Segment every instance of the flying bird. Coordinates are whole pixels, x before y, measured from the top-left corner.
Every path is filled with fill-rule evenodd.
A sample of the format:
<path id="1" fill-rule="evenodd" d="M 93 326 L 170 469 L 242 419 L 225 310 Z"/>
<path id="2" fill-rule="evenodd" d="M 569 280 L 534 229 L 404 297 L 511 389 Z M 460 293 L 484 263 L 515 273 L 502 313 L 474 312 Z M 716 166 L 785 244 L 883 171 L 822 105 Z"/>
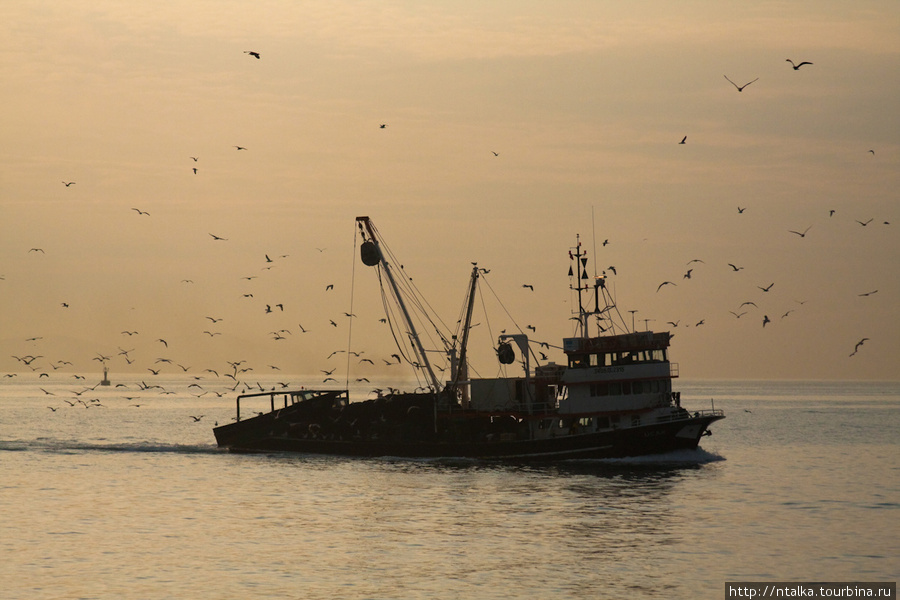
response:
<path id="1" fill-rule="evenodd" d="M 789 230 L 790 233 L 794 233 L 802 238 L 804 238 L 806 234 L 812 226 L 808 226 L 802 233 L 797 231 Z"/>
<path id="2" fill-rule="evenodd" d="M 760 78 L 757 78 L 747 83 L 742 86 L 739 86 L 736 84 L 726 76 L 723 76 L 731 83 L 735 86 L 738 92 L 742 92 L 744 88 L 748 86 L 759 79 Z"/>
<path id="3" fill-rule="evenodd" d="M 491 151 L 492 153 L 495 157 L 499 156 L 499 154 L 497 152 L 493 151 Z"/>
<path id="4" fill-rule="evenodd" d="M 227 241 L 227 239 L 214 235 L 216 234 L 209 233 L 209 235 L 213 237 L 214 241 L 215 240 Z"/>
<path id="5" fill-rule="evenodd" d="M 531 289 L 529 290 L 534 291 L 534 289 L 533 285 L 529 284 L 523 284 L 521 287 Z"/>
<path id="6" fill-rule="evenodd" d="M 865 341 L 869 340 L 869 338 L 863 338 L 858 342 L 856 344 L 854 350 L 849 356 L 852 356 L 856 354 L 860 346 L 864 344 Z"/>
<path id="7" fill-rule="evenodd" d="M 743 214 L 747 207 L 743 207 L 738 206 L 737 209 L 739 214 Z"/>
<path id="8" fill-rule="evenodd" d="M 768 292 L 774 286 L 774 282 L 765 287 L 757 286 L 758 288 L 765 292 Z"/>
<path id="9" fill-rule="evenodd" d="M 862 226 L 866 226 L 873 220 L 871 217 L 870 219 L 864 222 L 857 220 L 855 221 L 858 223 Z"/>
<path id="10" fill-rule="evenodd" d="M 878 292 L 878 290 L 874 290 L 872 291 L 860 294 L 858 296 L 862 297 L 866 297 L 876 293 Z"/>
<path id="11" fill-rule="evenodd" d="M 255 51 L 245 51 L 243 52 L 257 59 L 260 59 L 260 56 L 259 52 Z"/>
<path id="12" fill-rule="evenodd" d="M 686 144 L 686 142 L 687 136 L 684 136 L 682 140 L 678 143 L 681 144 Z"/>
<path id="13" fill-rule="evenodd" d="M 244 150 L 248 149 L 246 147 L 238 146 L 236 144 L 235 148 L 240 151 L 240 150 Z"/>
<path id="14" fill-rule="evenodd" d="M 140 215 L 145 215 L 149 216 L 149 212 L 143 211 L 137 208 L 133 208 L 131 209 L 135 211 Z"/>
<path id="15" fill-rule="evenodd" d="M 801 66 L 806 65 L 813 65 L 813 63 L 806 61 L 801 62 L 795 65 L 793 61 L 790 59 L 786 59 L 786 63 L 787 62 L 791 63 L 793 70 L 798 70 Z"/>
<path id="16" fill-rule="evenodd" d="M 764 315 L 763 322 L 762 326 L 765 327 L 766 324 L 771 322 L 768 316 L 766 315 Z"/>
<path id="17" fill-rule="evenodd" d="M 740 270 L 744 269 L 744 267 L 739 267 L 731 263 L 728 263 L 729 266 L 736 272 Z"/>
<path id="18" fill-rule="evenodd" d="M 62 181 L 63 184 L 67 187 L 68 187 L 76 183 L 77 182 L 72 181 L 70 182 Z"/>
<path id="19" fill-rule="evenodd" d="M 663 281 L 658 287 L 656 291 L 658 292 L 663 286 L 668 285 L 673 285 L 673 286 L 678 285 L 670 281 Z"/>
<path id="20" fill-rule="evenodd" d="M 189 415 L 193 420 L 195 422 L 199 422 L 205 415 L 196 416 L 190 415 Z"/>

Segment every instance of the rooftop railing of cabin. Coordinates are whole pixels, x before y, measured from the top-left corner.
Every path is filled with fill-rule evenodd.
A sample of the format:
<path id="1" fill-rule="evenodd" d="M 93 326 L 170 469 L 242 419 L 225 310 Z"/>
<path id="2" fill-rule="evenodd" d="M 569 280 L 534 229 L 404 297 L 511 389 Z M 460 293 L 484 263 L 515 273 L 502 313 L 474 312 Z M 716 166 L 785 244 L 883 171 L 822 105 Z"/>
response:
<path id="1" fill-rule="evenodd" d="M 290 405 L 310 399 L 323 394 L 334 394 L 335 400 L 339 400 L 345 403 L 349 402 L 349 392 L 346 390 L 318 390 L 304 389 L 291 391 L 283 390 L 253 393 L 251 394 L 240 394 L 236 400 L 236 421 L 241 421 L 241 401 L 252 398 L 269 397 L 269 403 L 268 404 L 270 413 L 276 411 L 276 397 L 280 397 L 278 403 L 280 408 L 286 408 Z"/>
<path id="2" fill-rule="evenodd" d="M 609 336 L 604 336 L 592 338 L 567 338 L 563 340 L 564 352 L 568 353 L 577 352 L 632 351 L 664 349 L 668 347 L 671 336 L 669 332 L 655 332 L 647 331 Z"/>

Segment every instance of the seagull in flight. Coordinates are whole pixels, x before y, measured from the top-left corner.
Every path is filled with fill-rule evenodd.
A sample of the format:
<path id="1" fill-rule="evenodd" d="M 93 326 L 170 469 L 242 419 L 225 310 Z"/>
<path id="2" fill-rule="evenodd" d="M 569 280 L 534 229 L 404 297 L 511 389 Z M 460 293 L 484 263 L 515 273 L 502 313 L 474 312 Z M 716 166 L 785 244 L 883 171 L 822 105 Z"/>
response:
<path id="1" fill-rule="evenodd" d="M 744 269 L 744 267 L 739 267 L 731 263 L 728 263 L 729 266 L 736 272 L 740 270 Z"/>
<path id="2" fill-rule="evenodd" d="M 743 207 L 738 206 L 737 209 L 739 214 L 743 214 L 747 207 Z"/>
<path id="3" fill-rule="evenodd" d="M 533 285 L 529 284 L 523 284 L 521 287 L 531 289 L 529 290 L 534 291 L 534 289 Z"/>
<path id="4" fill-rule="evenodd" d="M 247 150 L 247 148 L 246 147 L 238 146 L 233 146 L 238 150 Z"/>
<path id="5" fill-rule="evenodd" d="M 259 52 L 255 51 L 245 51 L 243 52 L 257 59 L 260 59 L 260 56 Z"/>
<path id="6" fill-rule="evenodd" d="M 227 241 L 227 239 L 214 235 L 216 234 L 209 233 L 209 235 L 213 237 L 214 241 L 215 240 Z"/>
<path id="7" fill-rule="evenodd" d="M 67 188 L 72 185 L 76 183 L 77 182 L 72 181 L 70 182 L 62 181 L 62 182 Z"/>
<path id="8" fill-rule="evenodd" d="M 872 291 L 860 294 L 858 296 L 862 297 L 866 297 L 876 293 L 878 292 L 878 290 L 874 290 Z"/>
<path id="9" fill-rule="evenodd" d="M 855 221 L 858 223 L 862 226 L 867 226 L 873 220 L 871 217 L 870 219 L 864 222 L 857 220 Z"/>
<path id="10" fill-rule="evenodd" d="M 764 292 L 768 292 L 774 286 L 774 282 L 765 287 L 757 286 L 759 290 L 760 289 Z"/>
<path id="11" fill-rule="evenodd" d="M 856 354 L 859 348 L 866 341 L 870 339 L 868 338 L 863 338 L 858 342 L 856 344 L 853 353 L 850 354 L 851 357 Z"/>
<path id="12" fill-rule="evenodd" d="M 739 86 L 736 84 L 726 76 L 724 76 L 731 84 L 735 86 L 738 92 L 742 92 L 744 88 L 748 86 L 759 79 L 760 78 L 757 78 L 747 83 L 742 86 Z"/>
<path id="13" fill-rule="evenodd" d="M 804 238 L 806 234 L 812 226 L 808 226 L 802 233 L 797 231 L 789 230 L 790 233 L 794 233 L 802 238 Z"/>
<path id="14" fill-rule="evenodd" d="M 658 287 L 656 291 L 658 292 L 663 286 L 668 285 L 673 285 L 673 286 L 678 285 L 670 281 L 663 281 Z"/>
<path id="15" fill-rule="evenodd" d="M 787 62 L 791 63 L 793 70 L 799 70 L 800 67 L 804 65 L 813 65 L 813 62 L 803 61 L 795 65 L 793 61 L 790 59 L 786 59 L 786 63 Z"/>
<path id="16" fill-rule="evenodd" d="M 137 208 L 133 208 L 131 209 L 135 211 L 140 215 L 145 215 L 149 216 L 150 213 L 145 211 L 143 211 Z"/>
<path id="17" fill-rule="evenodd" d="M 687 136 L 685 135 L 681 141 L 678 143 L 682 145 L 686 144 L 686 142 Z"/>

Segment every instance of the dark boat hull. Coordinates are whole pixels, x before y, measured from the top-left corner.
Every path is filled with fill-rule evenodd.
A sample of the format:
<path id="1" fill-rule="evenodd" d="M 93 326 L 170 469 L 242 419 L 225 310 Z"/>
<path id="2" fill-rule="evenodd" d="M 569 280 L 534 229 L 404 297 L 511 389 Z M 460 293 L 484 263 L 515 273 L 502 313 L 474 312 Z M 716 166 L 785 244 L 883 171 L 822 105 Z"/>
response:
<path id="1" fill-rule="evenodd" d="M 287 452 L 362 457 L 443 458 L 462 458 L 509 461 L 545 461 L 625 457 L 662 453 L 680 449 L 695 449 L 703 435 L 708 435 L 708 426 L 723 416 L 715 414 L 699 414 L 675 421 L 612 430 L 527 440 L 498 438 L 490 440 L 477 441 L 379 439 L 320 439 L 313 437 L 299 437 L 278 431 L 275 421 L 279 418 L 277 411 L 214 429 L 218 444 L 236 452 Z"/>

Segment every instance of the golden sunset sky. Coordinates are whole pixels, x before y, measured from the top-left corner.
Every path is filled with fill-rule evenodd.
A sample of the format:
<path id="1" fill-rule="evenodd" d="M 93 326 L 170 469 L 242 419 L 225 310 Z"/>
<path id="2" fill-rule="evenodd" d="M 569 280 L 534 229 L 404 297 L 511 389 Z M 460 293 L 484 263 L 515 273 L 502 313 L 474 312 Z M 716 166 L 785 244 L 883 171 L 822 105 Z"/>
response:
<path id="1" fill-rule="evenodd" d="M 25 1 L 0 4 L 0 373 L 31 372 L 16 356 L 43 356 L 30 365 L 46 372 L 68 360 L 61 373 L 99 372 L 98 354 L 112 356 L 110 370 L 143 373 L 164 357 L 199 371 L 243 359 L 261 373 L 275 365 L 285 373 L 315 374 L 334 367 L 374 379 L 395 373 L 381 361 L 395 351 L 384 326 L 376 276 L 356 259 L 355 216 L 369 214 L 422 293 L 448 324 L 457 321 L 472 261 L 491 271 L 482 304 L 497 313 L 476 316 L 483 334 L 472 343 L 481 376 L 496 374 L 491 345 L 500 331 L 535 326 L 531 338 L 557 345 L 572 332 L 568 252 L 580 234 L 592 273 L 606 270 L 621 312 L 633 311 L 637 329 L 670 330 L 681 377 L 715 379 L 897 379 L 900 358 L 900 4 L 893 0 L 765 2 L 580 2 L 207 1 Z M 325 358 L 350 344 L 379 366 Z M 563 362 L 562 352 L 551 348 L 549 359 Z M 794 70 L 786 60 L 813 62 Z"/>

